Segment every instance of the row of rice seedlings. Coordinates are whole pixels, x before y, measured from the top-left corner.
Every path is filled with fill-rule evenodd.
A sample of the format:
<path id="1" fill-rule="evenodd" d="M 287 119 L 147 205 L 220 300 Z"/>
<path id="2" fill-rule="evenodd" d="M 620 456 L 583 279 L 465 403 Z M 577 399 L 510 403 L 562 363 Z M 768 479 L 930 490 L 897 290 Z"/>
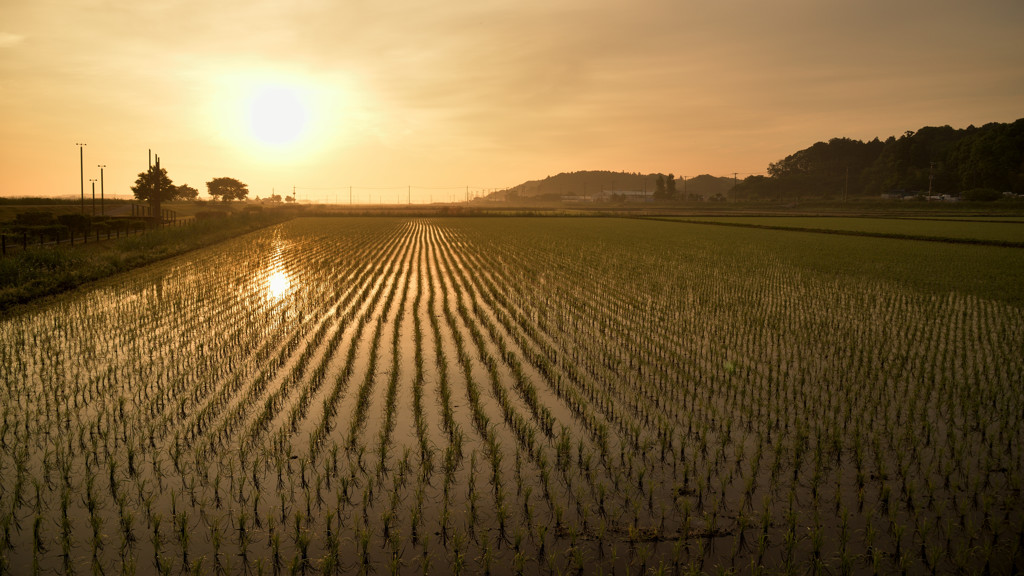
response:
<path id="1" fill-rule="evenodd" d="M 112 476 L 113 478 L 113 475 Z"/>
<path id="2" fill-rule="evenodd" d="M 523 438 L 543 438 L 533 431 L 532 425 L 513 408 L 499 376 L 496 362 L 488 350 L 488 346 L 474 320 L 470 317 L 464 299 L 463 287 L 469 286 L 449 251 L 442 260 L 452 278 L 461 318 L 467 327 L 492 383 L 492 390 L 505 415 L 506 423 L 520 441 L 520 446 L 526 448 L 529 459 L 538 466 L 537 472 L 543 487 L 548 511 L 555 523 L 555 536 L 562 532 L 573 533 L 578 529 L 565 518 L 566 503 L 561 497 L 569 497 L 570 503 L 576 495 L 571 479 L 564 475 L 560 478 L 564 487 L 556 491 L 542 444 L 536 444 Z M 499 537 L 506 540 L 511 534 L 510 526 L 513 512 L 517 507 L 507 500 L 500 474 L 502 458 L 502 453 L 494 442 L 498 435 L 494 433 L 495 425 L 490 425 L 486 437 L 489 457 L 491 462 L 493 491 L 495 500 L 495 516 Z M 523 507 L 526 525 L 535 525 L 540 519 L 534 519 L 530 499 L 530 488 L 523 495 L 521 467 L 522 452 L 517 446 L 516 484 L 517 488 L 516 496 L 525 496 Z M 587 511 L 581 500 L 576 499 L 576 511 L 583 524 L 583 531 L 587 530 Z M 546 543 L 546 537 L 540 537 L 537 544 L 542 551 Z M 528 430 L 527 436 L 518 435 L 520 430 Z M 476 532 L 470 531 L 474 537 Z"/>
<path id="3" fill-rule="evenodd" d="M 417 501 L 412 520 L 412 543 L 417 544 L 419 518 L 422 516 L 423 484 L 429 484 L 433 469 L 433 459 L 434 449 L 430 441 L 430 431 L 427 425 L 424 406 L 425 362 L 423 340 L 423 330 L 420 312 L 423 296 L 423 286 L 426 275 L 424 271 L 424 255 L 425 249 L 422 244 L 416 255 L 417 269 L 416 291 L 413 304 L 414 371 L 412 384 L 414 425 L 419 446 L 420 472 L 418 476 Z"/>
<path id="4" fill-rule="evenodd" d="M 370 397 L 376 377 L 376 367 L 380 338 L 393 302 L 396 292 L 395 285 L 400 274 L 400 270 L 395 270 L 390 276 L 391 289 L 387 290 L 387 294 L 379 312 L 372 311 L 376 318 L 375 327 L 370 346 L 367 371 L 357 393 L 353 416 L 349 419 L 350 424 L 346 442 L 347 450 L 352 451 L 358 448 L 359 434 L 366 420 L 370 403 Z M 408 251 L 408 245 L 406 245 L 398 259 L 393 259 L 390 265 L 395 266 L 401 261 L 405 261 Z"/>
<path id="5" fill-rule="evenodd" d="M 549 378 L 548 382 L 560 397 L 570 396 L 571 400 L 568 404 L 571 410 L 584 422 L 589 424 L 588 429 L 592 438 L 599 444 L 599 452 L 605 455 L 602 460 L 609 473 L 609 477 L 614 479 L 616 493 L 621 493 L 628 483 L 620 483 L 621 475 L 616 467 L 612 466 L 607 457 L 608 453 L 609 438 L 607 426 L 588 414 L 587 406 L 580 396 L 573 395 L 573 389 L 566 387 L 559 382 L 553 383 Z M 519 334 L 520 330 L 509 328 L 510 333 L 520 336 L 517 343 L 535 362 L 539 369 L 546 365 L 546 358 L 531 353 L 531 345 Z M 498 318 L 508 319 L 501 308 L 494 306 Z M 521 331 L 528 334 L 532 330 L 528 329 Z M 487 299 L 492 306 L 494 301 Z M 481 274 L 485 279 L 487 274 Z M 591 485 L 591 491 L 596 489 Z M 591 474 L 587 478 L 594 478 Z M 563 477 L 566 475 L 563 468 Z"/>
<path id="6" fill-rule="evenodd" d="M 461 288 L 455 325 L 485 350 L 500 350 L 499 336 L 507 333 L 517 355 L 543 350 L 588 366 L 579 376 L 609 390 L 598 398 L 626 398 L 627 427 L 613 425 L 638 450 L 604 450 L 600 462 L 609 484 L 585 462 L 602 449 L 592 433 L 578 439 L 560 435 L 537 486 L 561 493 L 548 500 L 546 514 L 572 536 L 591 509 L 608 509 L 600 492 L 626 492 L 611 523 L 601 518 L 595 530 L 624 537 L 638 566 L 653 561 L 644 526 L 665 525 L 665 513 L 655 496 L 672 492 L 669 522 L 653 538 L 679 537 L 674 567 L 688 559 L 700 568 L 709 554 L 735 568 L 747 558 L 752 570 L 775 561 L 816 568 L 905 569 L 917 565 L 935 571 L 986 565 L 1005 570 L 1008 550 L 1022 530 L 1005 498 L 1019 485 L 1019 425 L 1007 419 L 1021 407 L 1020 396 L 995 394 L 1022 369 L 1006 352 L 1020 318 L 988 303 L 883 295 L 871 287 L 835 286 L 827 299 L 816 295 L 816 283 L 763 285 L 748 269 L 725 272 L 708 261 L 710 280 L 678 281 L 669 274 L 652 276 L 654 299 L 636 298 L 631 267 L 620 265 L 622 251 L 581 249 L 557 256 L 525 237 L 502 238 L 496 243 L 480 235 L 446 239 L 445 275 Z M 213 511 L 223 497 L 253 507 L 253 523 L 267 524 L 273 513 L 258 521 L 260 468 L 277 462 L 285 481 L 278 518 L 289 518 L 292 567 L 307 570 L 318 549 L 328 559 L 329 537 L 317 548 L 314 526 L 322 526 L 321 481 L 353 482 L 327 458 L 321 468 L 300 455 L 297 470 L 281 433 L 263 445 L 275 455 L 266 459 L 242 449 L 237 467 L 221 454 L 213 473 L 191 449 L 174 459 L 182 466 L 169 477 L 156 448 L 166 444 L 161 430 L 139 419 L 136 406 L 149 406 L 173 427 L 194 400 L 181 401 L 180 391 L 200 400 L 219 378 L 197 383 L 198 362 L 178 370 L 162 353 L 152 362 L 138 350 L 130 361 L 157 381 L 119 399 L 105 393 L 129 378 L 90 368 L 78 395 L 66 395 L 61 372 L 24 364 L 9 373 L 50 382 L 56 394 L 36 395 L 26 385 L 9 388 L 0 475 L 13 479 L 0 503 L 21 493 L 7 529 L 13 538 L 7 550 L 27 550 L 56 533 L 38 519 L 60 505 L 38 503 L 54 497 L 47 474 L 72 476 L 70 453 L 79 453 L 74 468 L 95 470 L 93 491 L 99 525 L 120 528 L 121 550 L 105 538 L 93 565 L 104 566 L 121 555 L 130 566 L 131 500 L 142 506 L 159 486 L 172 491 L 171 504 L 147 504 L 146 525 L 157 525 L 153 569 L 165 572 L 188 562 L 172 562 L 166 546 L 184 547 L 158 520 L 180 516 L 185 493 L 195 509 Z M 450 519 L 447 540 L 460 539 L 452 559 L 490 565 L 490 531 L 501 521 L 478 505 L 473 534 L 480 556 L 467 551 L 464 535 Z M 851 315 L 853 329 L 830 326 L 818 340 L 795 336 L 823 324 L 796 302 L 818 303 L 841 297 L 843 314 L 877 301 L 879 308 Z M 339 290 L 305 293 L 274 325 L 279 328 L 339 296 Z M 555 310 L 529 304 L 527 264 L 552 270 L 545 277 Z M 443 426 L 452 455 L 463 440 L 453 410 L 447 420 L 439 382 Z M 57 427 L 47 413 L 70 415 L 76 435 L 40 440 Z M 194 569 L 216 538 L 211 533 L 184 546 Z M 672 304 L 697 294 L 702 303 L 721 302 L 702 315 Z M 514 508 L 519 518 L 542 522 L 527 495 Z M 619 363 L 636 374 L 619 383 L 600 366 Z M 436 366 L 446 363 L 440 330 L 432 313 Z M 362 533 L 378 536 L 383 508 L 360 524 Z M 48 555 L 39 548 L 18 566 L 46 565 Z M 678 325 L 699 336 L 695 354 L 680 354 L 690 344 Z M 862 344 L 881 334 L 889 345 L 885 354 Z M 714 535 L 722 530 L 733 533 L 732 545 L 714 546 Z M 880 361 L 899 367 L 890 376 L 876 378 Z M 666 254 L 643 257 L 642 267 L 676 258 Z M 327 258 L 311 259 L 308 274 L 332 265 Z M 148 341 L 173 350 L 181 340 L 159 337 Z M 338 526 L 351 488 L 339 489 Z M 371 509 L 378 491 L 368 483 L 361 486 Z M 246 337 L 261 343 L 275 330 L 253 331 Z M 947 321 L 941 315 L 949 307 L 970 311 Z M 538 539 L 550 563 L 551 533 Z M 614 263 L 611 274 L 576 275 Z M 883 332 L 875 325 L 882 314 L 895 319 Z M 964 334 L 1003 334 L 998 343 Z M 488 425 L 493 440 L 503 437 L 501 423 Z M 469 249 L 470 259 L 454 255 L 455 242 Z M 231 563 L 222 550 L 211 557 L 222 567 Z M 92 415 L 85 418 L 74 402 L 88 402 Z M 763 553 L 751 559 L 747 534 Z M 638 386 L 635 398 L 621 395 L 622 386 Z M 862 393 L 847 382 L 876 382 Z M 529 490 L 516 472 L 517 496 Z M 838 350 L 822 361 L 816 356 L 829 346 Z M 615 532 L 617 521 L 630 525 L 630 533 Z M 753 301 L 770 302 L 769 309 L 749 308 Z M 564 518 L 574 502 L 578 508 L 574 520 Z M 723 292 L 717 284 L 729 280 L 735 289 Z M 486 363 L 473 363 L 472 371 L 489 371 Z M 520 333 L 531 330 L 540 337 L 530 341 Z M 161 320 L 159 331 L 180 326 Z M 69 536 L 75 506 L 69 501 Z M 934 427 L 936 413 L 949 424 Z M 661 266 L 677 275 L 681 266 Z M 965 345 L 943 346 L 948 338 Z M 15 530 L 18 521 L 34 530 Z M 306 335 L 318 325 L 303 324 Z M 429 546 L 420 555 L 429 564 Z"/>
<path id="7" fill-rule="evenodd" d="M 802 447 L 808 444 L 806 441 L 798 441 L 790 445 L 795 449 L 799 449 L 797 451 L 792 453 L 799 461 L 799 454 L 807 449 Z M 820 452 L 825 452 L 820 449 L 824 446 L 824 443 L 817 442 L 819 443 L 810 443 L 815 453 Z M 736 397 L 743 398 L 742 388 L 736 387 L 732 387 L 732 394 L 736 394 Z M 718 429 L 721 431 L 726 443 L 728 443 L 730 434 L 726 433 L 729 428 L 723 427 Z M 830 468 L 827 465 L 823 467 L 815 463 L 814 470 L 826 470 Z M 830 446 L 836 443 L 830 438 L 834 438 L 834 434 L 830 433 L 827 437 L 829 438 L 828 443 Z M 779 406 L 783 409 L 776 412 L 784 415 L 792 410 L 788 410 L 781 406 Z M 842 454 L 841 450 L 834 450 L 830 448 L 829 450 L 833 455 L 837 454 L 841 455 Z M 698 406 L 695 408 L 707 411 L 707 403 L 704 401 L 704 407 Z M 791 415 L 782 423 L 791 422 L 790 427 L 792 429 L 792 417 Z M 798 399 L 801 404 L 806 402 L 806 396 Z M 716 451 L 720 454 L 723 453 L 720 446 Z M 823 479 L 824 476 L 816 472 L 815 475 Z M 822 460 L 816 456 L 814 460 L 816 462 Z M 795 466 L 795 470 L 799 470 L 802 466 Z M 722 417 L 721 422 L 725 422 L 728 420 Z M 896 422 L 900 421 L 898 414 L 896 417 Z M 860 362 L 858 363 L 862 365 L 870 363 Z M 657 326 L 665 326 L 665 324 L 660 324 Z M 913 481 L 908 485 L 913 486 Z M 808 435 L 808 437 L 814 437 L 814 435 Z M 722 379 L 727 383 L 728 383 L 728 380 Z M 812 414 L 815 412 L 811 411 L 808 413 Z M 742 326 L 745 324 L 740 324 L 738 325 Z M 748 400 L 744 400 L 745 404 Z M 697 404 L 701 404 L 701 402 L 697 402 Z M 833 458 L 837 456 L 829 456 Z M 800 407 L 800 404 L 796 405 Z M 814 490 L 812 486 L 812 492 Z M 905 473 L 903 476 L 906 477 Z M 790 402 L 791 406 L 792 402 Z"/>
<path id="8" fill-rule="evenodd" d="M 450 539 L 451 511 L 454 486 L 456 481 L 456 473 L 462 465 L 463 455 L 463 433 L 460 425 L 456 422 L 449 376 L 448 360 L 443 342 L 441 322 L 438 320 L 440 307 L 437 301 L 437 293 L 439 289 L 443 291 L 440 278 L 434 274 L 439 269 L 436 258 L 436 248 L 428 239 L 423 249 L 426 253 L 425 280 L 429 289 L 428 294 L 427 313 L 434 345 L 434 359 L 439 407 L 441 411 L 441 428 L 447 438 L 441 464 L 443 475 L 439 516 L 436 521 L 442 545 L 447 548 Z M 425 542 L 423 556 L 427 555 Z"/>
<path id="9" fill-rule="evenodd" d="M 301 340 L 305 339 L 305 332 L 301 330 L 296 332 L 294 338 L 288 341 L 290 345 L 281 350 L 277 357 L 279 365 L 283 365 L 287 362 L 291 362 L 292 370 L 289 377 L 295 382 L 300 381 L 306 370 L 306 363 L 313 354 L 316 349 L 315 345 L 319 339 L 314 335 L 312 344 L 308 343 L 301 356 L 289 360 L 290 354 Z M 264 410 L 257 415 L 250 425 L 250 438 L 256 431 L 265 429 L 270 426 L 270 420 L 274 418 L 277 411 L 274 407 L 285 402 L 282 390 L 291 390 L 293 386 L 278 385 L 274 387 L 274 391 L 264 402 Z M 375 280 L 364 265 L 356 279 L 357 284 Z M 337 310 L 338 301 L 330 298 L 319 305 L 319 311 L 328 309 Z M 327 322 L 327 318 L 323 317 L 321 324 L 322 328 Z M 306 315 L 307 319 L 311 319 L 315 315 Z M 240 410 L 240 417 L 244 415 Z M 320 332 L 321 339 L 324 333 Z M 265 384 L 269 382 L 264 378 Z"/>
<path id="10" fill-rule="evenodd" d="M 402 326 L 405 314 L 405 306 L 408 295 L 411 274 L 409 265 L 405 265 L 401 290 L 395 317 L 391 323 L 392 337 L 392 362 L 385 395 L 384 422 L 379 434 L 379 438 L 377 450 L 378 459 L 377 464 L 377 474 L 378 479 L 387 474 L 389 450 L 395 425 L 395 415 L 398 389 L 401 370 L 400 339 Z M 411 251 L 415 254 L 416 246 L 414 241 L 411 246 Z M 397 285 L 393 290 L 398 291 Z"/>

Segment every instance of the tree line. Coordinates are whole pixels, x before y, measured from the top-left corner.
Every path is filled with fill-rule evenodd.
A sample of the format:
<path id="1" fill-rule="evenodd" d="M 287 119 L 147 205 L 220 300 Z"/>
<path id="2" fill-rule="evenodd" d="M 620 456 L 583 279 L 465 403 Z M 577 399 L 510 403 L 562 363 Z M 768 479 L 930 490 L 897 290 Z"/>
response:
<path id="1" fill-rule="evenodd" d="M 176 200 L 195 200 L 198 195 L 198 190 L 186 184 L 177 185 L 168 177 L 166 169 L 160 166 L 159 156 L 155 163 L 145 172 L 140 173 L 135 183 L 131 188 L 136 199 L 148 202 L 154 215 L 160 215 L 161 203 Z M 247 185 L 237 179 L 226 177 L 217 177 L 206 183 L 207 189 L 210 196 L 224 201 L 237 200 L 244 200 L 248 194 Z"/>
<path id="2" fill-rule="evenodd" d="M 767 176 L 752 176 L 735 186 L 730 195 L 737 199 L 784 199 L 804 197 L 840 198 L 846 196 L 892 194 L 914 195 L 925 194 L 958 196 L 970 200 L 997 199 L 1005 192 L 1024 195 L 1024 117 L 1012 123 L 991 123 L 983 126 L 954 129 L 949 126 L 926 127 L 881 141 L 877 138 L 867 142 L 845 138 L 834 138 L 826 142 L 820 142 L 769 165 Z"/>

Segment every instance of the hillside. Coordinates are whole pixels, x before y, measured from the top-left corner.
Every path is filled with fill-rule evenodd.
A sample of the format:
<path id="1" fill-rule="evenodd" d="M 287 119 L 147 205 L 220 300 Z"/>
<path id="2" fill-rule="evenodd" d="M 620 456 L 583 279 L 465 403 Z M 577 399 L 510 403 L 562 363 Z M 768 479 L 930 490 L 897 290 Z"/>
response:
<path id="1" fill-rule="evenodd" d="M 599 171 L 579 171 L 568 173 L 562 173 L 539 180 L 529 181 L 505 191 L 496 192 L 492 197 L 499 200 L 520 198 L 541 199 L 545 198 L 558 199 L 567 196 L 590 197 L 597 195 L 631 194 L 640 195 L 653 195 L 659 174 L 645 174 L 625 172 Z M 690 196 L 699 196 L 706 199 L 718 194 L 725 194 L 734 184 L 734 179 L 707 175 L 701 175 L 684 180 L 680 177 L 676 177 L 676 192 Z"/>
<path id="2" fill-rule="evenodd" d="M 873 196 L 910 197 L 927 195 L 953 197 L 969 200 L 996 200 L 1009 194 L 1024 195 L 1024 118 L 1009 124 L 995 123 L 958 129 L 947 126 L 922 128 L 882 140 L 876 138 L 868 142 L 846 138 L 837 138 L 814 144 L 770 165 L 767 176 L 753 176 L 738 185 L 732 196 L 738 199 L 767 199 L 786 200 L 804 198 L 840 199 L 849 196 Z"/>
<path id="3" fill-rule="evenodd" d="M 853 197 L 931 197 L 977 201 L 1024 197 L 1024 118 L 1008 124 L 995 123 L 958 129 L 949 126 L 925 127 L 883 140 L 876 138 L 868 142 L 846 138 L 836 138 L 814 144 L 767 166 L 768 175 L 753 175 L 737 183 L 733 178 L 704 175 L 688 178 L 676 177 L 674 200 L 710 200 L 717 197 L 733 200 L 773 200 L 781 202 L 812 199 L 837 200 Z M 659 174 L 601 171 L 578 171 L 530 181 L 490 196 L 493 200 L 591 200 L 603 198 L 611 200 L 655 196 Z"/>

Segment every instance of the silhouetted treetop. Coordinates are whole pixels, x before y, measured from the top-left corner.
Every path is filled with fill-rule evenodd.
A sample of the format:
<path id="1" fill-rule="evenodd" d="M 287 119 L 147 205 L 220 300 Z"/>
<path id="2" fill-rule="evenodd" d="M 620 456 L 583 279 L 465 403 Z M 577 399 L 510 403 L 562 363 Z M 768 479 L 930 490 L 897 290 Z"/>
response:
<path id="1" fill-rule="evenodd" d="M 245 199 L 248 193 L 247 185 L 236 179 L 227 177 L 219 177 L 207 182 L 208 193 L 215 198 L 219 197 L 222 201 L 239 200 Z"/>
<path id="2" fill-rule="evenodd" d="M 152 203 L 158 203 L 172 200 L 177 193 L 178 189 L 167 175 L 166 169 L 161 167 L 158 161 L 145 172 L 140 173 L 135 183 L 131 188 L 134 194 L 135 198 Z"/>

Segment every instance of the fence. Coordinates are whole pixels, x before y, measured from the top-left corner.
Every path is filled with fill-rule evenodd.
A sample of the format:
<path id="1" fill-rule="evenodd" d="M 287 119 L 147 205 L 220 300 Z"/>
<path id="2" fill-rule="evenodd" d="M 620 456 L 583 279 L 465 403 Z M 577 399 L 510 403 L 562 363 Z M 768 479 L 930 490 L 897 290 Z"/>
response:
<path id="1" fill-rule="evenodd" d="M 148 227 L 145 220 L 113 219 L 85 230 L 59 226 L 24 227 L 19 231 L 0 231 L 0 257 L 28 250 L 33 247 L 58 246 L 64 244 L 71 246 L 95 243 L 119 238 L 125 236 L 143 234 L 155 228 Z M 195 219 L 175 219 L 164 222 L 160 227 L 180 227 L 190 224 Z"/>

